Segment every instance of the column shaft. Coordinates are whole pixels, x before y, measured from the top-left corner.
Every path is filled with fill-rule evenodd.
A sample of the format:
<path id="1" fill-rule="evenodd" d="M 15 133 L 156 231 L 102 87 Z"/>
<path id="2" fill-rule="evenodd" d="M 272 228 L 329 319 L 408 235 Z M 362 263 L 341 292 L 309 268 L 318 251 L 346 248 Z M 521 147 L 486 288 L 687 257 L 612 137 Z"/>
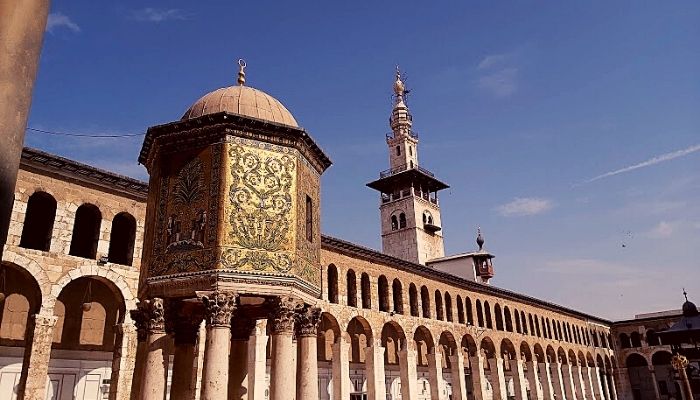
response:
<path id="1" fill-rule="evenodd" d="M 167 366 L 167 362 L 165 358 L 165 349 L 167 338 L 164 331 L 152 331 L 148 333 L 147 343 L 148 347 L 148 352 L 146 357 L 145 368 L 141 391 L 141 400 L 161 400 L 164 398 L 166 386 L 165 373 Z"/>
<path id="2" fill-rule="evenodd" d="M 205 309 L 206 324 L 207 328 L 203 370 L 201 400 L 227 400 L 228 394 L 229 355 L 231 339 L 231 321 L 233 312 L 235 308 L 235 296 L 230 293 L 216 291 L 202 297 Z"/>
<path id="3" fill-rule="evenodd" d="M 297 399 L 319 399 L 318 374 L 317 347 L 317 337 L 315 334 L 302 336 L 298 338 L 299 354 L 299 360 L 297 369 L 298 373 L 297 378 L 298 382 L 297 389 Z"/>
<path id="4" fill-rule="evenodd" d="M 450 356 L 450 363 L 452 379 L 452 399 L 457 400 L 467 400 L 467 390 L 465 377 L 464 360 L 463 354 L 458 349 L 457 354 Z"/>
<path id="5" fill-rule="evenodd" d="M 194 400 L 196 395 L 196 383 L 195 378 L 199 369 L 196 365 L 199 347 L 198 344 L 198 338 L 200 318 L 182 317 L 179 315 L 174 334 L 174 353 L 171 388 L 170 395 L 170 400 Z"/>
<path id="6" fill-rule="evenodd" d="M 235 338 L 231 340 L 229 361 L 229 381 L 228 394 L 229 400 L 240 400 L 247 399 L 247 395 L 249 383 L 248 376 L 248 341 L 240 338 Z"/>
<path id="7" fill-rule="evenodd" d="M 526 378 L 528 382 L 530 390 L 530 399 L 535 400 L 544 400 L 542 386 L 539 381 L 540 381 L 537 361 L 533 360 L 534 361 L 528 361 L 527 364 L 528 369 L 527 371 Z"/>
<path id="8" fill-rule="evenodd" d="M 488 359 L 489 364 L 491 371 L 491 381 L 493 389 L 493 400 L 507 400 L 507 392 L 504 372 L 503 365 L 503 360 L 497 357 Z"/>
<path id="9" fill-rule="evenodd" d="M 249 339 L 248 344 L 248 369 L 249 373 L 248 400 L 265 400 L 266 383 L 267 353 L 266 355 L 268 336 L 265 334 L 266 330 L 266 321 L 259 321 L 256 325 L 254 332 Z"/>
<path id="10" fill-rule="evenodd" d="M 433 352 L 427 355 L 429 370 L 429 380 L 431 395 L 431 399 L 439 400 L 443 400 L 445 398 L 442 394 L 442 382 L 443 378 L 442 373 L 442 353 L 436 352 L 433 348 Z"/>
<path id="11" fill-rule="evenodd" d="M 399 351 L 399 365 L 400 369 L 401 391 L 402 400 L 417 400 L 418 396 L 417 379 L 417 373 L 416 369 L 417 363 L 415 351 L 416 350 L 404 348 Z"/>
<path id="12" fill-rule="evenodd" d="M 657 379 L 654 366 L 650 364 L 649 369 L 651 380 L 651 382 L 654 388 L 655 400 L 660 400 L 661 399 L 659 391 Z"/>
<path id="13" fill-rule="evenodd" d="M 547 400 L 554 400 L 554 389 L 550 364 L 547 362 L 543 362 L 537 364 L 539 368 L 539 377 L 538 381 L 541 385 L 541 389 L 542 399 Z"/>
<path id="14" fill-rule="evenodd" d="M 277 299 L 273 306 L 273 310 L 269 319 L 271 335 L 272 356 L 271 363 L 270 390 L 270 400 L 287 400 L 295 394 L 296 381 L 295 383 L 296 367 L 293 340 L 293 336 L 295 320 L 295 309 L 299 306 L 293 299 L 285 298 L 283 299 Z"/>
<path id="15" fill-rule="evenodd" d="M 484 363 L 485 361 L 483 357 L 479 355 L 470 357 L 470 367 L 473 386 L 474 394 L 476 400 L 486 400 L 488 396 L 486 388 L 486 377 L 484 371 Z"/>
<path id="16" fill-rule="evenodd" d="M 44 400 L 46 397 L 46 392 L 48 376 L 48 367 L 50 359 L 52 341 L 53 337 L 53 330 L 58 318 L 52 315 L 35 314 L 31 319 L 32 326 L 28 330 L 29 334 L 25 341 L 27 345 L 24 352 L 24 356 L 18 391 L 18 399 L 27 400 Z"/>
<path id="17" fill-rule="evenodd" d="M 528 400 L 523 365 L 523 361 L 519 360 L 510 360 L 511 374 L 512 372 L 514 386 L 515 396 L 516 400 Z"/>
<path id="18" fill-rule="evenodd" d="M 122 323 L 117 326 L 117 339 L 115 345 L 116 348 L 113 355 L 113 361 L 112 365 L 109 400 L 128 400 L 132 398 L 131 390 L 132 386 L 131 382 L 134 375 L 134 371 L 136 360 L 136 353 L 138 340 L 136 326 L 131 323 Z"/>
<path id="19" fill-rule="evenodd" d="M 553 398 L 557 399 L 564 399 L 565 387 L 565 380 L 563 375 L 562 366 L 559 362 L 550 364 L 552 376 L 553 390 Z M 569 400 L 568 396 L 566 399 Z"/>
<path id="20" fill-rule="evenodd" d="M 573 375 L 571 370 L 571 366 L 568 364 L 563 364 L 561 367 L 563 382 L 564 389 L 565 395 L 567 400 L 576 400 L 576 395 L 575 388 L 573 380 Z"/>
<path id="21" fill-rule="evenodd" d="M 339 400 L 350 399 L 351 383 L 349 376 L 349 343 L 341 335 L 332 346 L 332 384 L 333 400 Z"/>
<path id="22" fill-rule="evenodd" d="M 386 400 L 386 387 L 385 380 L 384 357 L 385 348 L 378 342 L 365 349 L 365 359 L 368 399 L 371 400 Z"/>

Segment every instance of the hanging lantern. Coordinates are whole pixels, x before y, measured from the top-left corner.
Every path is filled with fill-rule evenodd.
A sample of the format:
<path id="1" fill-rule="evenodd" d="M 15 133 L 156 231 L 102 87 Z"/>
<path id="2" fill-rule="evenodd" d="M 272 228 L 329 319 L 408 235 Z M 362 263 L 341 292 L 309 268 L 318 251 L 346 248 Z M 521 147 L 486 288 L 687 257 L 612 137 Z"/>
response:
<path id="1" fill-rule="evenodd" d="M 86 312 L 90 311 L 92 306 L 91 295 L 91 281 L 88 281 L 88 282 L 84 296 L 82 305 L 82 309 L 85 313 Z"/>

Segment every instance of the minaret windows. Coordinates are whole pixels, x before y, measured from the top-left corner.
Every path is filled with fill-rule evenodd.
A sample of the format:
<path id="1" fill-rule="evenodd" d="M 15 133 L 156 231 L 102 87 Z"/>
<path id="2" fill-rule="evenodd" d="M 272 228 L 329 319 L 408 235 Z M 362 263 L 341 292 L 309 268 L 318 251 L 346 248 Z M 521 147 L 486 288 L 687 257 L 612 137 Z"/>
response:
<path id="1" fill-rule="evenodd" d="M 396 154 L 397 156 L 401 156 L 401 150 L 400 146 L 397 145 L 396 148 Z"/>
<path id="2" fill-rule="evenodd" d="M 399 228 L 401 229 L 406 228 L 406 216 L 404 213 L 400 213 L 399 218 Z"/>
<path id="3" fill-rule="evenodd" d="M 398 220 L 396 216 L 397 215 L 392 215 L 391 218 L 391 227 L 392 231 L 396 231 L 398 228 Z"/>

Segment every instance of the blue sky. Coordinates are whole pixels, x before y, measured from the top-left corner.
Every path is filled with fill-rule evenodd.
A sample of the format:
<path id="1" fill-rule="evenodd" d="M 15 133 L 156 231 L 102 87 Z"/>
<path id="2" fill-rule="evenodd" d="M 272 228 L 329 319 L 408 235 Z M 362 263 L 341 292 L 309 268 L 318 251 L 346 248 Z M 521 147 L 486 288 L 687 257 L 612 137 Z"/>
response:
<path id="1" fill-rule="evenodd" d="M 236 58 L 247 59 L 247 83 L 279 98 L 335 161 L 323 178 L 323 232 L 379 249 L 378 195 L 363 185 L 389 166 L 384 136 L 388 131 L 392 80 L 396 63 L 406 72 L 415 129 L 420 135 L 420 162 L 452 186 L 440 196 L 447 253 L 473 250 L 476 226 L 483 227 L 487 248 L 496 255 L 494 284 L 609 318 L 631 318 L 637 313 L 679 308 L 684 285 L 693 299 L 700 302 L 700 172 L 700 4 L 696 2 L 590 2 L 586 4 L 515 2 L 408 2 L 243 2 L 127 1 L 115 3 L 55 0 L 53 4 L 29 124 L 33 128 L 88 134 L 142 133 L 148 126 L 178 120 L 191 103 L 208 91 L 236 83 Z M 98 139 L 56 137 L 28 132 L 26 144 L 146 180 L 146 171 L 135 163 L 142 138 Z"/>

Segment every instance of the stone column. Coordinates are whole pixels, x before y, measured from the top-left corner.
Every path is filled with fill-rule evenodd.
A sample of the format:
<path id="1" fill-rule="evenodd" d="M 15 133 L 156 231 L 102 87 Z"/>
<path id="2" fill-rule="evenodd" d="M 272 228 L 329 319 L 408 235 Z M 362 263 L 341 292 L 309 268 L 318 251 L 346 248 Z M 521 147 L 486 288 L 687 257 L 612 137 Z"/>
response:
<path id="1" fill-rule="evenodd" d="M 601 382 L 603 396 L 605 400 L 611 400 L 611 396 L 610 391 L 608 386 L 608 382 L 607 375 L 605 371 L 602 371 L 600 376 L 599 378 Z"/>
<path id="2" fill-rule="evenodd" d="M 145 311 L 147 328 L 147 341 L 148 351 L 146 356 L 145 369 L 140 394 L 142 400 L 161 400 L 165 397 L 166 380 L 165 378 L 168 365 L 168 361 L 165 357 L 165 348 L 167 340 L 164 324 L 164 306 L 163 299 L 159 298 L 153 298 L 139 304 L 139 307 Z"/>
<path id="3" fill-rule="evenodd" d="M 429 374 L 429 380 L 431 395 L 431 399 L 440 400 L 445 400 L 441 390 L 443 383 L 442 369 L 442 354 L 438 352 L 436 348 L 433 348 L 431 353 L 427 354 Z"/>
<path id="4" fill-rule="evenodd" d="M 53 329 L 58 319 L 57 317 L 41 313 L 33 315 L 30 321 L 30 326 L 27 330 L 28 334 L 25 340 L 26 346 L 24 350 L 24 356 L 18 389 L 18 399 L 27 400 L 44 400 L 46 397 L 46 392 L 48 376 L 48 367 L 50 358 L 53 335 Z"/>
<path id="5" fill-rule="evenodd" d="M 365 349 L 365 364 L 367 384 L 368 400 L 386 400 L 386 388 L 385 379 L 384 358 L 385 348 L 381 346 L 381 341 L 377 341 Z"/>
<path id="6" fill-rule="evenodd" d="M 554 389 L 550 365 L 548 362 L 542 362 L 537 364 L 539 368 L 538 381 L 541 385 L 541 389 L 542 399 L 547 400 L 554 400 Z"/>
<path id="7" fill-rule="evenodd" d="M 248 341 L 248 396 L 248 400 L 265 400 L 266 383 L 267 355 L 266 353 L 268 337 L 266 334 L 267 320 L 256 321 L 256 325 Z"/>
<path id="8" fill-rule="evenodd" d="M 232 293 L 216 291 L 201 297 L 205 307 L 205 317 L 207 329 L 202 382 L 201 400 L 226 400 L 228 395 L 228 374 L 231 320 L 235 305 L 235 297 Z"/>
<path id="9" fill-rule="evenodd" d="M 585 387 L 585 383 L 582 372 L 582 367 L 578 365 L 571 365 L 572 378 L 577 395 L 581 400 L 585 400 L 587 395 L 587 391 Z"/>
<path id="10" fill-rule="evenodd" d="M 532 361 L 527 361 L 528 370 L 526 376 L 530 389 L 530 400 L 543 400 L 544 398 L 542 389 L 544 385 L 540 383 L 540 374 L 538 370 L 538 365 L 537 361 L 533 359 Z"/>
<path id="11" fill-rule="evenodd" d="M 13 204 L 16 181 L 32 94 L 49 8 L 49 0 L 24 0 L 22 1 L 0 1 L 0 8 L 0 85 L 0 157 L 0 220 L 0 259 L 2 259 L 3 247 L 6 242 Z M 30 381 L 31 394 L 26 387 L 27 378 L 20 377 L 20 385 L 25 397 L 35 393 L 34 383 Z M 44 390 L 46 381 L 41 383 Z M 40 323 L 50 323 L 48 320 Z M 42 400 L 46 394 L 41 395 Z"/>
<path id="12" fill-rule="evenodd" d="M 401 392 L 402 400 L 417 400 L 418 396 L 417 379 L 417 369 L 416 371 L 417 362 L 415 350 L 410 348 L 404 343 L 399 353 L 400 380 L 401 384 Z"/>
<path id="13" fill-rule="evenodd" d="M 350 344 L 346 338 L 342 333 L 336 340 L 332 347 L 332 359 L 331 363 L 332 375 L 332 390 L 333 400 L 350 399 L 351 384 L 349 376 L 349 354 Z"/>
<path id="14" fill-rule="evenodd" d="M 598 370 L 597 367 L 592 367 L 588 366 L 586 370 L 584 378 L 587 380 L 588 388 L 590 394 L 590 398 L 594 400 L 602 400 L 601 395 L 600 384 L 597 378 L 598 374 Z"/>
<path id="15" fill-rule="evenodd" d="M 317 331 L 322 309 L 306 305 L 297 315 L 297 337 L 298 351 L 297 374 L 297 392 L 296 399 L 319 399 L 318 376 L 317 343 Z"/>
<path id="16" fill-rule="evenodd" d="M 110 383 L 109 400 L 130 400 L 132 397 L 131 391 L 135 365 L 138 339 L 136 326 L 130 322 L 126 322 L 117 325 L 117 338 L 113 355 L 113 359 Z"/>
<path id="17" fill-rule="evenodd" d="M 147 354 L 148 354 L 147 329 L 147 316 L 143 309 L 130 310 L 131 317 L 135 324 L 137 336 L 137 345 L 133 378 L 131 384 L 131 396 L 135 399 L 140 399 L 141 395 L 142 379 L 144 374 Z"/>
<path id="18" fill-rule="evenodd" d="M 565 384 L 561 366 L 562 366 L 559 362 L 555 362 L 550 364 L 552 380 L 553 392 L 552 390 L 553 398 L 558 399 L 565 399 L 564 396 L 565 391 L 564 386 Z"/>
<path id="19" fill-rule="evenodd" d="M 294 349 L 292 341 L 293 337 L 295 320 L 295 311 L 299 304 L 293 298 L 277 298 L 273 304 L 273 309 L 269 321 L 270 326 L 272 351 L 270 385 L 270 400 L 289 400 L 295 392 L 295 376 Z"/>
<path id="20" fill-rule="evenodd" d="M 488 359 L 490 370 L 491 368 L 491 373 L 493 392 L 493 400 L 507 400 L 507 391 L 505 379 L 503 363 L 503 359 L 499 357 L 496 357 Z"/>
<path id="21" fill-rule="evenodd" d="M 255 321 L 243 315 L 234 315 L 231 328 L 231 336 L 229 364 L 228 400 L 244 400 L 248 398 L 249 388 L 252 382 L 249 378 L 249 368 L 248 357 L 249 348 L 248 341 L 255 326 Z"/>
<path id="22" fill-rule="evenodd" d="M 195 400 L 200 400 L 201 396 L 201 393 L 204 364 L 204 359 L 206 343 L 206 337 L 207 333 L 206 324 L 202 321 L 200 324 L 198 332 L 197 342 L 195 346 L 195 354 L 194 367 L 195 369 L 192 373 L 192 380 L 191 387 L 195 387 Z"/>
<path id="23" fill-rule="evenodd" d="M 450 362 L 452 381 L 452 399 L 457 400 L 467 400 L 467 390 L 465 377 L 464 360 L 462 352 L 458 349 L 455 355 L 450 356 Z"/>
<path id="24" fill-rule="evenodd" d="M 511 371 L 513 375 L 514 386 L 515 396 L 516 400 L 528 400 L 527 391 L 525 380 L 523 365 L 523 361 L 515 359 L 509 361 L 510 363 Z"/>
<path id="25" fill-rule="evenodd" d="M 484 371 L 484 365 L 485 359 L 480 355 L 470 356 L 470 366 L 473 385 L 474 395 L 476 400 L 483 400 L 487 399 L 487 392 L 485 383 L 486 379 Z"/>
<path id="26" fill-rule="evenodd" d="M 571 367 L 569 364 L 562 364 L 561 368 L 563 385 L 565 394 L 567 400 L 577 400 Z"/>
<path id="27" fill-rule="evenodd" d="M 612 400 L 618 400 L 617 392 L 616 387 L 614 376 L 612 370 L 608 376 L 609 380 L 609 384 L 610 398 Z"/>
<path id="28" fill-rule="evenodd" d="M 195 398 L 196 388 L 193 378 L 193 373 L 197 371 L 195 366 L 197 351 L 197 338 L 199 331 L 200 320 L 199 316 L 191 319 L 180 316 L 175 324 L 174 339 L 174 354 L 170 395 L 170 400 L 192 400 Z"/>
<path id="29" fill-rule="evenodd" d="M 656 400 L 660 400 L 660 395 L 659 391 L 657 378 L 654 365 L 650 365 L 648 366 L 652 383 L 654 388 L 655 398 Z"/>

